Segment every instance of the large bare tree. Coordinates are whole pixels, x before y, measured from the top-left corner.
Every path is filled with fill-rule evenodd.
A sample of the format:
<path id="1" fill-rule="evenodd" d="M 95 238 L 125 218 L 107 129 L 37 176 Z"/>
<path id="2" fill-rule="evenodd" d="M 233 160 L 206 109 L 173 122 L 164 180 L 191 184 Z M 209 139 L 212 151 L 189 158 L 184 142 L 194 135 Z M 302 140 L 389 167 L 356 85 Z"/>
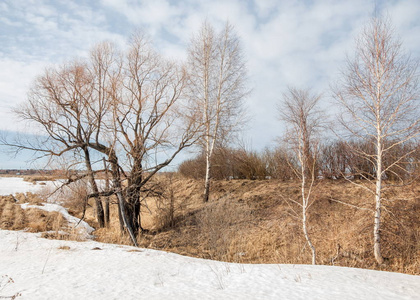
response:
<path id="1" fill-rule="evenodd" d="M 400 167 L 404 169 L 403 164 L 413 150 L 402 152 L 397 156 L 392 156 L 393 149 L 401 146 L 418 137 L 420 132 L 419 123 L 419 97 L 417 68 L 418 63 L 402 50 L 400 41 L 391 26 L 389 19 L 379 18 L 373 18 L 356 40 L 356 48 L 354 58 L 348 58 L 347 67 L 336 87 L 334 93 L 343 110 L 341 123 L 352 139 L 359 140 L 371 145 L 371 147 L 352 147 L 352 144 L 348 143 L 349 147 L 355 154 L 371 164 L 374 171 L 373 178 L 365 178 L 363 185 L 372 195 L 375 203 L 373 232 L 374 258 L 381 265 L 384 261 L 381 249 L 381 211 L 383 207 L 382 194 L 388 185 L 384 181 L 387 177 L 386 173 Z M 363 149 L 373 149 L 371 152 Z"/>
<path id="2" fill-rule="evenodd" d="M 4 143 L 19 149 L 27 149 L 41 152 L 50 157 L 61 157 L 67 153 L 73 155 L 76 162 L 84 162 L 87 174 L 70 179 L 70 183 L 88 176 L 92 190 L 85 199 L 95 198 L 101 214 L 100 225 L 104 226 L 104 216 L 100 198 L 116 194 L 118 201 L 119 215 L 121 228 L 128 232 L 134 245 L 139 232 L 143 230 L 140 219 L 142 195 L 146 183 L 160 170 L 169 165 L 180 151 L 196 142 L 199 126 L 193 111 L 182 109 L 186 107 L 184 94 L 187 78 L 184 67 L 161 56 L 155 51 L 144 34 L 134 34 L 126 51 L 120 54 L 110 43 L 101 43 L 93 48 L 90 56 L 85 62 L 78 61 L 46 71 L 35 83 L 28 100 L 17 112 L 24 119 L 39 126 L 40 134 L 45 137 L 45 141 L 37 144 L 23 143 Z M 111 184 L 109 190 L 99 190 L 95 182 L 95 174 L 102 170 L 92 168 L 91 152 L 105 156 L 111 170 Z"/>
<path id="3" fill-rule="evenodd" d="M 235 34 L 233 26 L 227 23 L 223 29 L 218 34 L 206 20 L 197 34 L 192 37 L 188 52 L 188 66 L 189 70 L 191 106 L 197 111 L 198 121 L 203 125 L 202 136 L 202 145 L 206 160 L 205 186 L 203 196 L 204 203 L 209 200 L 211 173 L 211 160 L 216 146 L 227 140 L 237 128 L 243 112 L 243 101 L 248 92 L 245 84 L 247 72 L 238 36 Z"/>
<path id="4" fill-rule="evenodd" d="M 17 115 L 22 119 L 30 121 L 40 129 L 42 138 L 36 143 L 14 143 L 17 148 L 33 150 L 51 158 L 58 157 L 68 154 L 78 154 L 87 171 L 86 175 L 81 177 L 88 177 L 91 190 L 97 195 L 98 188 L 94 178 L 90 151 L 87 142 L 95 132 L 98 125 L 90 120 L 88 111 L 92 104 L 92 96 L 94 92 L 93 83 L 93 77 L 84 62 L 74 62 L 54 68 L 47 69 L 42 76 L 38 77 L 29 93 L 28 101 L 16 110 Z M 100 197 L 95 197 L 97 220 L 100 227 L 104 227 L 104 213 Z"/>
<path id="5" fill-rule="evenodd" d="M 129 224 L 133 231 L 134 235 L 143 230 L 140 219 L 141 199 L 141 192 L 147 182 L 160 170 L 169 164 L 181 150 L 195 143 L 199 126 L 195 122 L 195 117 L 185 113 L 184 92 L 187 81 L 186 72 L 182 66 L 159 55 L 152 47 L 147 37 L 140 32 L 133 35 L 128 49 L 121 64 L 121 71 L 115 79 L 109 93 L 112 99 L 112 128 L 116 138 L 115 142 L 119 145 L 126 158 L 125 165 L 128 171 L 125 175 L 127 182 L 127 186 L 124 191 L 125 205 L 125 212 Z"/>
<path id="6" fill-rule="evenodd" d="M 316 166 L 318 150 L 319 133 L 324 117 L 319 107 L 320 96 L 311 94 L 309 90 L 299 89 L 290 87 L 288 92 L 283 94 L 283 101 L 279 107 L 279 113 L 281 120 L 285 121 L 288 131 L 286 136 L 286 140 L 296 157 L 298 164 L 297 166 L 292 166 L 301 183 L 301 193 L 300 201 L 291 200 L 301 208 L 301 213 L 296 212 L 296 216 L 301 219 L 303 233 L 307 243 L 311 250 L 312 256 L 312 264 L 316 264 L 316 250 L 314 245 L 311 240 L 308 230 L 308 210 L 313 202 L 312 192 L 317 175 L 317 170 Z"/>

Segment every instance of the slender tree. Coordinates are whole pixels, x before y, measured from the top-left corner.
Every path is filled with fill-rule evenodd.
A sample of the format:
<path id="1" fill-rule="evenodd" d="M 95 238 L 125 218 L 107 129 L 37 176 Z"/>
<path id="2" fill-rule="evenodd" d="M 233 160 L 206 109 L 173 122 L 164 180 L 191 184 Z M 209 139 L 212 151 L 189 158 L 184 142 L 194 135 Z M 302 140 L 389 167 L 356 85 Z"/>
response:
<path id="1" fill-rule="evenodd" d="M 320 95 L 312 95 L 309 91 L 295 88 L 289 88 L 288 92 L 283 95 L 283 101 L 279 108 L 280 118 L 285 121 L 288 127 L 288 133 L 286 137 L 287 142 L 295 155 L 299 165 L 293 169 L 300 180 L 301 186 L 301 194 L 300 201 L 294 201 L 301 209 L 301 213 L 296 213 L 301 220 L 303 233 L 307 243 L 311 250 L 312 256 L 312 264 L 316 264 L 316 249 L 310 238 L 308 230 L 308 222 L 307 218 L 308 214 L 308 210 L 313 202 L 312 193 L 317 174 L 317 170 L 316 166 L 318 149 L 318 141 L 317 136 L 323 120 L 323 115 L 318 108 L 318 104 L 320 99 Z"/>
<path id="2" fill-rule="evenodd" d="M 235 34 L 233 26 L 227 23 L 221 32 L 216 33 L 214 29 L 206 20 L 197 34 L 192 37 L 188 52 L 188 66 L 189 72 L 191 105 L 197 113 L 199 123 L 203 125 L 202 136 L 202 145 L 206 160 L 205 186 L 203 196 L 204 203 L 209 200 L 211 173 L 211 163 L 215 147 L 223 141 L 228 139 L 237 128 L 242 114 L 243 101 L 248 92 L 245 86 L 246 76 L 246 68 L 238 36 Z"/>
<path id="3" fill-rule="evenodd" d="M 419 98 L 417 67 L 418 63 L 402 50 L 400 41 L 393 31 L 389 19 L 379 18 L 373 18 L 356 40 L 356 49 L 354 58 L 348 59 L 346 68 L 334 91 L 335 96 L 342 108 L 341 125 L 350 134 L 350 138 L 359 140 L 371 147 L 355 147 L 348 143 L 349 148 L 358 156 L 370 163 L 375 173 L 371 178 L 365 178 L 363 185 L 373 196 L 375 205 L 374 212 L 373 241 L 373 250 L 376 261 L 381 265 L 384 261 L 381 246 L 381 229 L 382 193 L 388 186 L 385 181 L 388 172 L 403 164 L 413 150 L 407 151 L 396 156 L 389 155 L 396 148 L 418 137 L 420 132 L 419 123 Z M 373 149 L 370 152 L 364 149 Z"/>

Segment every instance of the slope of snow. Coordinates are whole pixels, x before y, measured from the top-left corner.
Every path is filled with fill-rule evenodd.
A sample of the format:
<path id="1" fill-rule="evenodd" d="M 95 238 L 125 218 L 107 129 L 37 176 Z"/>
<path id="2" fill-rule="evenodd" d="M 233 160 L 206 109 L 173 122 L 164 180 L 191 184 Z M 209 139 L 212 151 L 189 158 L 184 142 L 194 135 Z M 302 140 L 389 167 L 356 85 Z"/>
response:
<path id="1" fill-rule="evenodd" d="M 41 239 L 36 234 L 14 231 L 0 231 L 0 276 L 8 275 L 15 281 L 0 288 L 0 296 L 10 296 L 21 292 L 19 299 L 199 299 L 382 299 L 419 299 L 420 291 L 420 276 L 359 269 L 325 266 L 293 265 L 242 265 L 191 258 L 160 251 L 94 242 L 79 242 Z"/>
<path id="2" fill-rule="evenodd" d="M 77 231 L 80 237 L 85 238 L 91 238 L 91 234 L 95 229 L 90 226 L 89 224 L 84 221 L 80 221 L 80 219 L 69 214 L 66 208 L 60 205 L 56 204 L 46 203 L 42 203 L 42 205 L 30 205 L 29 203 L 25 203 L 20 205 L 22 209 L 35 208 L 50 212 L 55 211 L 61 213 L 66 220 L 68 221 L 70 226 Z"/>

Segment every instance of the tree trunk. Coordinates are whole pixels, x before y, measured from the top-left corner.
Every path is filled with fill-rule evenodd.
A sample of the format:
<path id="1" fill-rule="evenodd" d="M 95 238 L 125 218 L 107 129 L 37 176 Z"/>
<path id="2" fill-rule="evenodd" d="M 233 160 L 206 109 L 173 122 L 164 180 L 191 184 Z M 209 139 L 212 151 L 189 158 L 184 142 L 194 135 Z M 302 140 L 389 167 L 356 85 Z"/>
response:
<path id="1" fill-rule="evenodd" d="M 98 194 L 99 190 L 96 183 L 91 165 L 90 156 L 89 151 L 87 147 L 84 147 L 83 149 L 85 157 L 85 163 L 89 176 L 88 175 L 89 180 L 93 193 Z M 105 223 L 104 212 L 103 208 L 102 203 L 99 197 L 94 197 L 95 202 L 96 206 L 96 214 L 98 223 L 100 228 L 101 228 L 105 227 Z"/>
<path id="2" fill-rule="evenodd" d="M 211 164 L 210 155 L 208 154 L 206 154 L 206 167 L 205 182 L 205 186 L 203 196 L 203 200 L 204 202 L 208 202 L 209 200 L 210 187 L 211 173 Z"/>
<path id="3" fill-rule="evenodd" d="M 302 207 L 302 227 L 305 238 L 308 244 L 311 249 L 312 257 L 312 264 L 315 265 L 316 263 L 316 253 L 314 245 L 312 243 L 308 233 L 306 224 L 307 222 L 307 209 L 309 202 L 309 200 L 306 194 L 305 190 L 306 188 L 307 172 L 306 172 L 308 168 L 305 165 L 305 157 L 301 158 L 301 165 L 302 163 L 301 172 L 302 176 L 301 185 Z"/>
<path id="4" fill-rule="evenodd" d="M 382 145 L 380 140 L 378 140 L 377 145 L 377 159 L 376 182 L 375 201 L 375 205 L 374 228 L 374 256 L 378 264 L 383 264 L 384 260 L 382 256 L 381 249 L 381 241 L 380 228 L 381 224 L 380 220 L 381 216 L 381 201 L 382 179 Z"/>
<path id="5" fill-rule="evenodd" d="M 135 236 L 144 231 L 141 225 L 141 207 L 140 198 L 142 183 L 142 164 L 138 161 L 133 161 L 133 167 L 128 180 L 128 185 L 126 190 L 127 214 L 127 218 L 129 222 Z"/>
<path id="6" fill-rule="evenodd" d="M 108 228 L 110 224 L 110 220 L 109 201 L 109 196 L 106 196 L 105 199 L 105 205 L 104 212 L 105 224 Z M 110 189 L 109 178 L 108 169 L 107 167 L 105 158 L 103 158 L 103 161 L 105 173 L 105 187 L 108 192 Z"/>
<path id="7" fill-rule="evenodd" d="M 128 232 L 132 242 L 134 246 L 138 247 L 136 236 L 134 233 L 128 218 L 126 209 L 125 200 L 122 190 L 117 156 L 113 150 L 109 150 L 109 160 L 111 164 L 113 187 L 118 200 L 119 213 L 120 221 L 120 227 L 121 229 L 125 228 Z"/>

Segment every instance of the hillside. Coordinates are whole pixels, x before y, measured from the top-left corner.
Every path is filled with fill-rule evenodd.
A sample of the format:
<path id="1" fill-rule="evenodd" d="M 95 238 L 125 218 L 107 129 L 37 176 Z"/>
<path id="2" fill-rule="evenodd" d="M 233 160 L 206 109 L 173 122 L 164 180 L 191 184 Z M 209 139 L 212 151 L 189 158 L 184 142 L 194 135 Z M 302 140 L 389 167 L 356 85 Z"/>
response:
<path id="1" fill-rule="evenodd" d="M 298 199 L 300 192 L 298 182 L 236 180 L 228 181 L 214 181 L 212 188 L 212 196 L 206 205 L 201 202 L 202 182 L 163 175 L 152 185 L 162 193 L 163 198 L 148 198 L 143 202 L 142 225 L 146 232 L 137 239 L 141 247 L 156 249 L 201 258 L 240 263 L 305 264 L 311 263 L 309 250 L 305 245 L 300 222 L 294 213 L 299 213 L 299 207 L 293 201 Z M 372 254 L 373 213 L 367 209 L 373 208 L 373 198 L 364 190 L 346 181 L 322 181 L 315 187 L 314 202 L 309 211 L 309 233 L 316 247 L 319 264 L 374 269 L 420 275 L 420 216 L 419 185 L 391 189 L 385 195 L 386 200 L 383 218 L 383 251 L 387 262 L 383 265 L 377 265 Z M 55 213 L 40 212 L 34 208 L 23 210 L 19 204 L 29 201 L 40 204 L 40 200 L 34 200 L 21 195 L 18 204 L 9 197 L 1 197 L 0 202 L 0 229 L 26 230 L 34 232 L 49 232 L 43 236 L 67 239 L 79 239 L 72 232 L 63 234 L 63 218 Z M 116 205 L 114 200 L 111 209 L 111 223 L 109 228 L 98 229 L 94 216 L 93 206 L 88 206 L 85 220 L 97 230 L 93 233 L 97 241 L 130 245 L 128 238 L 120 235 Z M 81 218 L 83 205 L 79 197 L 65 202 L 71 214 Z"/>
<path id="2" fill-rule="evenodd" d="M 310 263 L 310 252 L 305 246 L 300 220 L 294 216 L 299 212 L 299 208 L 292 200 L 299 200 L 300 190 L 297 182 L 235 180 L 229 181 L 215 181 L 212 188 L 212 195 L 209 203 L 203 204 L 201 200 L 202 186 L 201 182 L 183 179 L 173 179 L 169 185 L 164 179 L 163 190 L 167 197 L 158 201 L 147 200 L 148 209 L 143 209 L 142 220 L 143 227 L 150 231 L 139 238 L 140 246 L 173 252 L 196 257 L 233 262 L 256 263 Z M 309 231 L 317 250 L 319 264 L 366 268 L 401 272 L 412 274 L 420 274 L 420 202 L 418 197 L 420 189 L 418 185 L 391 189 L 385 195 L 386 200 L 383 221 L 383 248 L 386 264 L 378 267 L 373 258 L 372 249 L 373 213 L 367 210 L 373 207 L 373 199 L 366 191 L 346 181 L 321 181 L 315 189 L 314 196 L 315 200 L 309 211 Z M 96 232 L 99 241 L 114 242 L 119 239 L 111 233 L 119 231 L 116 223 L 111 229 L 101 229 Z M 358 209 L 342 203 L 349 203 L 364 209 Z M 170 194 L 173 198 L 173 206 L 171 209 Z"/>

